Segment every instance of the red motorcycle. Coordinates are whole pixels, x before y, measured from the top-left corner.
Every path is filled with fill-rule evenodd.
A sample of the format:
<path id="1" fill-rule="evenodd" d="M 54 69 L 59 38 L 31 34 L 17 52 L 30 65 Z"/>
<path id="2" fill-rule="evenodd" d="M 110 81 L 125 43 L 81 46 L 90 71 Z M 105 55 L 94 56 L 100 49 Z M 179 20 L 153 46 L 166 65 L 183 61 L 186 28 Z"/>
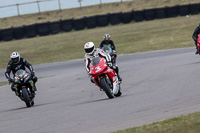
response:
<path id="1" fill-rule="evenodd" d="M 197 48 L 199 56 L 200 54 L 200 35 L 198 35 L 197 44 Z"/>
<path id="2" fill-rule="evenodd" d="M 91 60 L 90 67 L 90 74 L 93 78 L 94 83 L 101 89 L 99 90 L 104 90 L 104 91 L 109 98 L 113 98 L 116 97 L 121 96 L 122 93 L 121 92 L 120 81 L 119 83 L 118 78 L 116 72 L 112 69 L 106 64 L 106 60 L 104 58 L 100 57 L 95 57 Z"/>

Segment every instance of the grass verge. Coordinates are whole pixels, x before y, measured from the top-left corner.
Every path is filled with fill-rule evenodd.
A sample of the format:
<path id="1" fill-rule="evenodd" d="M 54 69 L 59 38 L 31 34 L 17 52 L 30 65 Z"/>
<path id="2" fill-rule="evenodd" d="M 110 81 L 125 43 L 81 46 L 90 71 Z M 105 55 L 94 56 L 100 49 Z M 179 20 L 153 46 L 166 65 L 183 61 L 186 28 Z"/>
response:
<path id="1" fill-rule="evenodd" d="M 193 113 L 191 114 L 178 117 L 177 117 L 162 121 L 163 122 L 156 122 L 148 125 L 140 126 L 142 127 L 129 128 L 129 129 L 112 132 L 113 133 L 199 133 L 200 129 L 200 112 L 196 112 L 198 113 Z"/>
<path id="2" fill-rule="evenodd" d="M 0 86 L 8 85 L 9 84 L 6 80 L 6 82 L 0 82 Z"/>
<path id="3" fill-rule="evenodd" d="M 102 37 L 105 33 L 109 33 L 111 36 L 111 38 L 115 43 L 118 54 L 123 54 L 139 52 L 156 50 L 178 48 L 195 46 L 191 36 L 199 21 L 199 15 L 196 15 L 188 17 L 181 17 L 164 19 L 149 21 L 145 21 L 138 23 L 133 22 L 128 24 L 123 24 L 112 26 L 97 28 L 88 30 L 88 29 L 80 31 L 75 31 L 53 35 L 28 39 L 9 41 L 11 42 L 0 42 L 0 63 L 1 61 L 0 68 L 5 68 L 8 62 L 10 53 L 14 51 L 17 51 L 32 64 L 37 64 L 53 62 L 69 60 L 81 58 L 85 55 L 83 47 L 85 43 L 89 41 L 93 41 L 96 45 L 97 48 L 103 39 Z"/>

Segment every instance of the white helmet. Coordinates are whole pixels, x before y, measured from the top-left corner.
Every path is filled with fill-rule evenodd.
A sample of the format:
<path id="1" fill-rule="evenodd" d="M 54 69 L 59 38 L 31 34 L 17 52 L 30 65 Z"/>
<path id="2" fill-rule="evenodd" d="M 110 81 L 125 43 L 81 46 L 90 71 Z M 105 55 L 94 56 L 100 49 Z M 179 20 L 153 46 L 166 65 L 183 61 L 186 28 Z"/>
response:
<path id="1" fill-rule="evenodd" d="M 94 50 L 95 50 L 95 46 L 93 42 L 87 42 L 84 46 L 85 52 L 88 54 L 93 54 Z"/>
<path id="2" fill-rule="evenodd" d="M 14 52 L 12 53 L 11 53 L 10 57 L 12 61 L 14 64 L 18 64 L 20 60 L 20 54 L 18 52 Z"/>

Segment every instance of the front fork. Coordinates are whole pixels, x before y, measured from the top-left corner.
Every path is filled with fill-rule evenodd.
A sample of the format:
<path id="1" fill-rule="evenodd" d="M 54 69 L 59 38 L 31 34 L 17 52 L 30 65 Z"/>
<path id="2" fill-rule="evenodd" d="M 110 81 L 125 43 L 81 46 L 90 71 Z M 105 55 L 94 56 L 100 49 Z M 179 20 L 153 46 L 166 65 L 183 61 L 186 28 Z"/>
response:
<path id="1" fill-rule="evenodd" d="M 97 77 L 98 83 L 99 84 L 100 82 L 101 77 L 99 76 Z M 108 75 L 108 74 L 105 73 L 105 77 L 110 80 L 110 79 Z M 112 87 L 112 83 L 110 81 L 109 86 L 111 89 Z M 102 91 L 103 90 L 100 85 L 98 85 L 100 87 L 100 91 Z"/>

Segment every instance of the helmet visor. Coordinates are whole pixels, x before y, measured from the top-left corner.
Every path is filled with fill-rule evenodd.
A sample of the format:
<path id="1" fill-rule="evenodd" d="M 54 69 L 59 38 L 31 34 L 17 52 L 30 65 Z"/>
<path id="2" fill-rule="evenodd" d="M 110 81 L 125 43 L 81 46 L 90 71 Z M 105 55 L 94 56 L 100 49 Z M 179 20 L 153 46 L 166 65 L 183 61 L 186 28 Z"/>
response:
<path id="1" fill-rule="evenodd" d="M 94 46 L 91 48 L 85 49 L 86 54 L 87 53 L 91 53 L 94 49 Z"/>
<path id="2" fill-rule="evenodd" d="M 12 58 L 12 62 L 16 64 L 17 63 L 19 62 L 19 57 L 15 57 L 17 58 Z"/>

